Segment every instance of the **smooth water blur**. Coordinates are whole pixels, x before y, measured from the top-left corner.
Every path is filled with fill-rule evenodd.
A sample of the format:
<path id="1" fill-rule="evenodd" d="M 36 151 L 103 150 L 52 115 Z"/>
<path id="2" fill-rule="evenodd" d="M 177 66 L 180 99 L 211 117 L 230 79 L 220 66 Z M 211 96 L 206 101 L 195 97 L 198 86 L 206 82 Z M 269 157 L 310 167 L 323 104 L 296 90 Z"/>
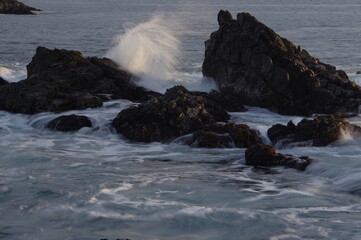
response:
<path id="1" fill-rule="evenodd" d="M 61 114 L 43 113 L 32 116 L 0 112 L 0 239 L 114 239 L 222 239 L 226 240 L 251 239 L 257 240 L 306 239 L 360 239 L 361 233 L 361 178 L 361 140 L 347 135 L 330 147 L 296 147 L 278 150 L 283 153 L 309 156 L 315 160 L 305 173 L 283 168 L 268 169 L 247 167 L 244 163 L 244 149 L 193 149 L 176 141 L 166 144 L 157 143 L 147 144 L 131 142 L 116 134 L 110 122 L 121 110 L 135 104 L 128 101 L 119 100 L 106 103 L 103 108 L 68 112 L 88 116 L 93 124 L 93 128 L 84 128 L 75 133 L 63 133 L 47 130 L 44 125 Z M 176 51 L 174 78 L 198 89 L 204 86 L 201 70 L 204 53 L 204 41 L 219 27 L 216 20 L 219 9 L 229 9 L 234 16 L 237 12 L 248 11 L 283 36 L 295 42 L 323 61 L 341 67 L 351 74 L 361 69 L 361 60 L 357 49 L 361 49 L 361 32 L 359 27 L 361 7 L 360 1 L 287 1 L 283 0 L 267 1 L 242 0 L 218 1 L 111 0 L 103 1 L 87 0 L 57 1 L 29 0 L 24 3 L 45 10 L 36 16 L 0 15 L 0 76 L 13 82 L 25 77 L 25 67 L 30 61 L 38 45 L 54 48 L 78 49 L 88 56 L 103 56 L 116 45 L 118 37 L 142 23 L 147 23 L 155 16 L 162 16 L 169 29 L 175 21 L 182 28 L 176 35 L 180 54 Z M 303 118 L 296 116 L 282 116 L 253 106 L 245 113 L 231 113 L 233 121 L 247 124 L 259 130 L 267 143 L 266 130 L 276 123 L 286 123 L 291 120 L 296 123 Z M 350 74 L 351 79 L 361 84 L 360 75 Z M 361 126 L 361 116 L 348 120 Z"/>

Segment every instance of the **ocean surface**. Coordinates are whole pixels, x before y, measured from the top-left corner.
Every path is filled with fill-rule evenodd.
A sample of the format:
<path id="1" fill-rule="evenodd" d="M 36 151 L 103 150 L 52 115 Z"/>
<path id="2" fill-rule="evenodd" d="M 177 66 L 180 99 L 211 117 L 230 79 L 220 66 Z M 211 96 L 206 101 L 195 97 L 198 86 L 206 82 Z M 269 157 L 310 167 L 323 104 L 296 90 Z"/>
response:
<path id="1" fill-rule="evenodd" d="M 296 146 L 278 150 L 282 153 L 311 156 L 316 161 L 304 172 L 284 168 L 258 169 L 245 165 L 244 155 L 245 149 L 196 149 L 181 144 L 179 139 L 167 144 L 156 143 L 148 144 L 129 142 L 110 127 L 111 120 L 123 109 L 136 104 L 125 100 L 106 102 L 103 108 L 67 112 L 62 114 L 76 113 L 90 117 L 94 127 L 82 129 L 75 133 L 61 133 L 45 129 L 46 123 L 61 114 L 45 113 L 33 115 L 11 114 L 0 110 L 0 239 L 19 240 L 80 240 L 117 239 L 148 240 L 152 239 L 177 240 L 191 239 L 240 240 L 354 239 L 361 239 L 361 140 L 346 134 L 337 142 L 327 147 Z M 204 41 L 218 28 L 217 14 L 220 9 L 228 9 L 235 17 L 237 12 L 249 12 L 278 33 L 299 45 L 324 62 L 334 65 L 346 71 L 352 80 L 361 83 L 361 76 L 354 73 L 361 70 L 361 2 L 357 0 L 307 0 L 303 1 L 289 0 L 262 1 L 258 0 L 196 0 L 131 0 L 66 0 L 60 1 L 24 0 L 25 4 L 45 10 L 34 16 L 0 15 L 0 76 L 12 82 L 26 78 L 26 67 L 38 46 L 79 50 L 86 56 L 110 57 L 142 77 L 142 85 L 161 92 L 175 84 L 182 84 L 191 89 L 207 91 L 217 86 L 210 80 L 202 78 L 201 67 L 204 56 Z M 300 122 L 301 116 L 282 116 L 260 108 L 248 107 L 248 112 L 231 114 L 234 122 L 247 124 L 261 132 L 266 142 L 266 130 L 275 123 Z M 348 120 L 361 127 L 361 116 Z"/>

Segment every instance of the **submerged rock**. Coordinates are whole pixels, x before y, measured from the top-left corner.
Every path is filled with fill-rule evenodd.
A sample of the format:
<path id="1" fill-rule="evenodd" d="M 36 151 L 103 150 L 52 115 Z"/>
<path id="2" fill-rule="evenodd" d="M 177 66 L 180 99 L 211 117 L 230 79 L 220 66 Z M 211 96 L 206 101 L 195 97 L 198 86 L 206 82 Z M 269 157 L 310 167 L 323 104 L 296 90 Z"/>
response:
<path id="1" fill-rule="evenodd" d="M 312 159 L 306 156 L 296 157 L 288 154 L 284 154 L 276 153 L 276 150 L 272 147 L 268 145 L 260 144 L 256 144 L 247 149 L 245 153 L 245 159 L 247 165 L 258 166 L 269 167 L 280 166 L 284 166 L 284 167 L 297 169 L 303 171 L 312 163 Z"/>
<path id="2" fill-rule="evenodd" d="M 148 91 L 141 87 L 136 86 L 133 82 L 133 76 L 124 70 L 121 70 L 119 66 L 109 59 L 104 58 L 90 57 L 86 58 L 78 51 L 59 50 L 59 49 L 52 50 L 42 47 L 38 47 L 36 53 L 31 62 L 27 67 L 27 79 L 18 82 L 0 86 L 0 109 L 16 113 L 32 114 L 47 111 L 60 112 L 70 110 L 100 107 L 106 95 L 111 95 L 112 98 L 123 98 L 135 101 L 143 99 L 148 95 L 157 95 L 156 93 Z"/>
<path id="3" fill-rule="evenodd" d="M 207 125 L 201 130 L 196 131 L 193 135 L 191 139 L 187 141 L 188 145 L 193 147 L 208 148 L 246 148 L 259 143 L 263 143 L 263 142 L 258 131 L 250 129 L 248 125 L 242 124 L 228 123 L 230 124 L 213 124 Z"/>
<path id="4" fill-rule="evenodd" d="M 54 130 L 66 132 L 72 131 L 76 131 L 84 127 L 92 127 L 92 124 L 88 117 L 75 115 L 71 115 L 65 115 L 54 119 L 47 124 L 47 128 Z"/>
<path id="5" fill-rule="evenodd" d="M 205 76 L 214 78 L 218 85 L 222 94 L 239 98 L 243 104 L 263 107 L 282 114 L 303 115 L 308 115 L 312 113 L 329 113 L 350 111 L 358 112 L 361 101 L 361 88 L 355 83 L 350 81 L 345 72 L 338 70 L 333 66 L 320 62 L 317 58 L 313 57 L 305 50 L 295 46 L 295 44 L 279 36 L 271 29 L 258 21 L 248 13 L 239 13 L 236 20 L 232 20 L 229 12 L 220 11 L 218 18 L 220 27 L 217 31 L 212 33 L 210 39 L 205 42 L 205 57 L 202 70 Z"/>
<path id="6" fill-rule="evenodd" d="M 42 10 L 31 7 L 28 6 L 23 3 L 16 0 L 0 0 L 0 14 L 11 14 L 30 15 L 35 14 L 31 11 L 40 11 Z"/>
<path id="7" fill-rule="evenodd" d="M 148 101 L 136 107 L 129 108 L 121 111 L 113 121 L 113 125 L 118 132 L 124 135 L 128 139 L 137 141 L 146 142 L 160 141 L 163 142 L 187 134 L 192 133 L 203 128 L 207 124 L 214 124 L 219 121 L 226 122 L 230 118 L 229 114 L 225 111 L 216 103 L 204 96 L 204 93 L 199 93 L 191 92 L 181 86 L 176 86 L 167 90 L 164 96 L 155 97 Z"/>
<path id="8" fill-rule="evenodd" d="M 319 116 L 311 120 L 307 119 L 303 119 L 299 124 L 295 125 L 290 121 L 287 126 L 279 124 L 273 125 L 267 132 L 269 138 L 274 144 L 281 143 L 290 143 L 308 141 L 312 141 L 313 146 L 326 146 L 338 140 L 346 133 L 355 136 L 361 136 L 361 127 L 350 124 L 348 121 L 336 115 L 329 115 L 325 116 Z"/>

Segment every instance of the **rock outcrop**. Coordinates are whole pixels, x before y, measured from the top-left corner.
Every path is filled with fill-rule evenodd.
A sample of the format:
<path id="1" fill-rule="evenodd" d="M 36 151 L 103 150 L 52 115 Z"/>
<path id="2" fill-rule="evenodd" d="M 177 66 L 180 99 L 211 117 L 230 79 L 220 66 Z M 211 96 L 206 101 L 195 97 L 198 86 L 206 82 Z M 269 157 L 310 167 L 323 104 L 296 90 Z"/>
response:
<path id="1" fill-rule="evenodd" d="M 121 111 L 113 121 L 113 125 L 117 131 L 128 139 L 143 142 L 152 142 L 157 141 L 164 142 L 183 135 L 192 133 L 203 128 L 206 124 L 214 124 L 217 122 L 224 122 L 228 121 L 229 117 L 228 113 L 221 108 L 218 104 L 206 97 L 204 93 L 191 92 L 181 86 L 176 86 L 167 90 L 164 96 L 155 97 L 148 101 L 136 107 L 129 108 Z"/>
<path id="2" fill-rule="evenodd" d="M 0 0 L 0 14 L 12 14 L 27 15 L 31 15 L 35 14 L 31 11 L 40 11 L 42 10 L 31 7 L 28 6 L 23 3 L 16 0 Z"/>
<path id="3" fill-rule="evenodd" d="M 247 148 L 253 145 L 263 142 L 258 131 L 250 129 L 248 125 L 242 124 L 228 123 L 230 124 L 213 124 L 204 126 L 202 129 L 195 132 L 190 140 L 187 141 L 187 144 L 193 147 L 206 148 Z"/>
<path id="4" fill-rule="evenodd" d="M 263 107 L 282 114 L 293 115 L 308 115 L 312 113 L 328 113 L 352 111 L 358 113 L 361 100 L 361 88 L 355 83 L 350 81 L 346 73 L 328 64 L 323 63 L 311 55 L 305 50 L 277 34 L 271 29 L 257 20 L 248 13 L 239 13 L 235 21 L 228 12 L 220 11 L 218 18 L 220 27 L 217 31 L 212 33 L 210 39 L 205 42 L 205 57 L 202 70 L 204 75 L 215 79 L 223 95 L 236 96 L 244 104 Z"/>
<path id="5" fill-rule="evenodd" d="M 273 143 L 274 144 L 280 143 L 281 146 L 286 146 L 291 143 L 308 141 L 312 141 L 312 146 L 326 146 L 338 140 L 346 133 L 355 136 L 361 136 L 361 127 L 350 124 L 348 121 L 336 115 L 329 115 L 325 116 L 319 116 L 311 120 L 307 119 L 303 119 L 299 124 L 295 125 L 291 122 L 288 123 L 287 126 L 279 124 L 273 125 L 267 132 L 268 136 Z"/>
<path id="6" fill-rule="evenodd" d="M 76 115 L 72 114 L 74 115 L 65 115 L 54 119 L 47 124 L 47 128 L 53 130 L 67 132 L 76 131 L 84 127 L 92 127 L 92 124 L 90 120 L 85 116 L 80 116 Z"/>
<path id="7" fill-rule="evenodd" d="M 8 82 L 1 77 L 0 78 L 0 86 L 10 84 Z"/>
<path id="8" fill-rule="evenodd" d="M 276 153 L 276 150 L 272 147 L 268 145 L 261 144 L 257 144 L 252 146 L 246 150 L 245 155 L 246 164 L 248 165 L 266 167 L 284 166 L 284 167 L 297 169 L 303 171 L 312 163 L 312 159 L 306 156 L 296 157 L 288 154 L 284 154 Z"/>
<path id="9" fill-rule="evenodd" d="M 104 58 L 90 57 L 86 58 L 78 51 L 59 50 L 59 49 L 52 50 L 42 47 L 38 47 L 36 53 L 31 62 L 27 67 L 27 79 L 18 82 L 0 86 L 0 110 L 4 110 L 15 113 L 33 114 L 46 111 L 59 112 L 70 110 L 100 107 L 103 101 L 109 98 L 123 98 L 135 101 L 140 101 L 147 98 L 148 95 L 158 95 L 134 84 L 132 75 L 127 72 L 120 69 L 119 66 L 109 59 Z"/>

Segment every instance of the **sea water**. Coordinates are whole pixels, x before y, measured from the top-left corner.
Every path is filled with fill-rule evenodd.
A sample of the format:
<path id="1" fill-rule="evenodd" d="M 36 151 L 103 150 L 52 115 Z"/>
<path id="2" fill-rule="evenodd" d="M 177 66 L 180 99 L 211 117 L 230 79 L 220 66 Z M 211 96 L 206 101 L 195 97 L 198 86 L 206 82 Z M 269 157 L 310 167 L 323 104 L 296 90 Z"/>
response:
<path id="1" fill-rule="evenodd" d="M 257 240 L 306 239 L 361 239 L 361 141 L 347 133 L 338 141 L 327 147 L 312 147 L 307 143 L 277 150 L 299 156 L 306 155 L 316 160 L 305 172 L 282 168 L 267 169 L 245 166 L 244 149 L 197 149 L 183 145 L 181 139 L 166 143 L 134 143 L 117 134 L 111 126 L 111 121 L 121 110 L 137 104 L 124 100 L 106 102 L 102 108 L 61 113 L 42 113 L 31 116 L 0 111 L 0 239 L 126 239 L 253 239 Z M 237 12 L 247 11 L 282 35 L 307 50 L 322 61 L 344 69 L 354 81 L 361 83 L 361 78 L 354 72 L 361 70 L 360 41 L 361 4 L 357 1 L 255 1 L 245 0 L 215 1 L 111 0 L 103 1 L 87 0 L 57 1 L 29 0 L 24 3 L 45 10 L 35 16 L 0 15 L 0 76 L 12 82 L 26 78 L 26 66 L 31 60 L 37 46 L 78 50 L 86 56 L 109 57 L 125 66 L 143 79 L 143 85 L 161 92 L 175 84 L 182 84 L 191 89 L 207 91 L 216 87 L 213 81 L 202 77 L 201 67 L 204 56 L 204 42 L 217 27 L 217 14 L 220 9 L 227 9 L 235 16 Z M 248 107 L 248 112 L 230 113 L 233 122 L 244 123 L 260 131 L 265 142 L 269 142 L 265 131 L 275 123 L 300 122 L 301 116 L 283 116 L 257 107 Z M 64 133 L 47 130 L 44 126 L 51 120 L 63 114 L 78 114 L 88 116 L 93 124 L 93 128 L 84 128 L 75 133 Z M 361 116 L 348 120 L 361 127 Z"/>

